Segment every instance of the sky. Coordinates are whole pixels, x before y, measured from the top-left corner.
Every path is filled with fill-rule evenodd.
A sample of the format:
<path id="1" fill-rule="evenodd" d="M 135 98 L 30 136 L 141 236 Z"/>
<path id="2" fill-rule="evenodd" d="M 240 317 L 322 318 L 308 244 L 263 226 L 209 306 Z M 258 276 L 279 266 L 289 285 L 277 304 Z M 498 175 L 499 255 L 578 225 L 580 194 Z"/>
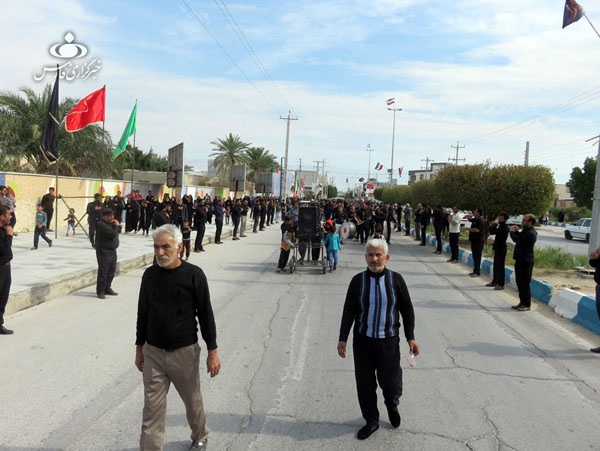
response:
<path id="1" fill-rule="evenodd" d="M 41 81 L 33 78 L 57 63 L 84 63 L 98 57 L 101 69 L 86 79 L 61 80 L 60 97 L 81 98 L 106 84 L 106 128 L 115 143 L 119 139 L 136 99 L 138 103 L 136 146 L 165 155 L 168 148 L 183 141 L 185 163 L 204 171 L 215 140 L 231 133 L 282 158 L 285 152 L 286 121 L 281 119 L 291 113 L 289 149 L 289 169 L 313 169 L 323 158 L 328 175 L 341 191 L 369 173 L 385 181 L 387 169 L 404 168 L 399 183 L 406 185 L 408 170 L 421 169 L 425 159 L 446 163 L 456 152 L 450 147 L 460 143 L 459 157 L 466 163 L 523 164 L 526 142 L 530 141 L 530 164 L 544 164 L 553 171 L 556 183 L 566 183 L 573 168 L 598 152 L 594 142 L 585 141 L 600 134 L 600 39 L 584 18 L 562 30 L 563 1 L 509 2 L 497 0 L 376 0 L 262 1 L 202 0 L 140 1 L 4 0 L 0 17 L 0 34 L 4 70 L 0 71 L 0 91 L 15 91 L 24 86 L 39 91 L 54 80 L 55 73 L 47 73 Z M 68 31 L 88 54 L 71 60 L 57 58 L 50 53 L 52 46 L 63 44 Z M 600 27 L 600 5 L 581 0 L 590 21 Z M 387 98 L 395 98 L 396 118 L 386 105 Z M 380 172 L 373 169 L 378 162 L 384 166 Z M 372 147 L 370 166 L 367 145 Z"/>

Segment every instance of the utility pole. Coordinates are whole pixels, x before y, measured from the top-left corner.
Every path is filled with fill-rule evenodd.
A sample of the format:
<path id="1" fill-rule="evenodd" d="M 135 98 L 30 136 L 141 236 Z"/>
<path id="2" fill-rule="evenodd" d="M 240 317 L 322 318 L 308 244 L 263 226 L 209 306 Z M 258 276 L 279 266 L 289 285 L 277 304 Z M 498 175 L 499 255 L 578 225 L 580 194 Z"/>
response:
<path id="1" fill-rule="evenodd" d="M 529 141 L 526 142 L 525 159 L 524 164 L 526 167 L 529 166 Z"/>
<path id="2" fill-rule="evenodd" d="M 298 120 L 298 118 L 291 118 L 291 111 L 288 111 L 288 115 L 287 118 L 279 116 L 281 120 L 287 120 L 286 140 L 285 153 L 285 168 L 283 178 L 284 176 L 284 183 L 287 185 L 288 163 L 289 140 L 290 122 L 292 120 Z M 287 186 L 284 191 L 284 196 L 287 197 Z"/>
<path id="3" fill-rule="evenodd" d="M 298 193 L 298 185 L 297 180 L 298 182 L 298 176 L 302 177 L 302 158 L 298 158 L 297 160 L 299 163 L 299 169 L 300 170 L 296 171 L 294 178 L 294 189 L 297 195 Z"/>
<path id="4" fill-rule="evenodd" d="M 589 241 L 588 254 L 590 254 L 600 247 L 600 235 L 599 231 L 600 221 L 600 170 L 596 170 L 595 182 L 594 186 L 591 231 L 591 235 Z M 600 139 L 598 145 L 598 151 L 596 159 L 597 167 L 600 160 Z M 586 141 L 587 142 L 600 138 L 600 136 L 597 136 Z"/>
<path id="5" fill-rule="evenodd" d="M 371 152 L 375 150 L 371 148 L 371 144 L 368 144 L 366 148 L 366 149 L 369 153 L 368 173 L 367 182 L 368 183 L 370 183 L 370 177 L 371 159 Z"/>
<path id="6" fill-rule="evenodd" d="M 322 193 L 323 192 L 326 198 L 328 198 L 328 186 L 327 175 L 325 171 L 325 164 L 326 160 L 324 158 L 322 161 L 322 170 L 323 176 L 321 177 L 325 180 Z"/>
<path id="7" fill-rule="evenodd" d="M 454 165 L 457 165 L 459 161 L 465 161 L 465 159 L 459 159 L 458 157 L 459 153 L 459 149 L 465 148 L 465 145 L 461 146 L 460 147 L 459 142 L 458 140 L 456 146 L 450 146 L 451 148 L 456 149 L 456 154 L 455 158 L 448 157 L 448 161 L 454 161 Z"/>
<path id="8" fill-rule="evenodd" d="M 320 160 L 314 160 L 314 161 L 316 164 L 316 188 L 318 191 L 319 177 L 319 169 L 321 162 Z M 317 192 L 315 189 L 315 197 L 316 199 Z"/>
<path id="9" fill-rule="evenodd" d="M 402 111 L 402 108 L 388 108 L 389 111 L 393 111 L 393 131 L 392 142 L 391 159 L 391 163 L 389 171 L 389 186 L 392 187 L 392 181 L 394 164 L 393 162 L 394 158 L 394 154 L 395 132 L 395 120 L 396 112 L 398 111 Z"/>

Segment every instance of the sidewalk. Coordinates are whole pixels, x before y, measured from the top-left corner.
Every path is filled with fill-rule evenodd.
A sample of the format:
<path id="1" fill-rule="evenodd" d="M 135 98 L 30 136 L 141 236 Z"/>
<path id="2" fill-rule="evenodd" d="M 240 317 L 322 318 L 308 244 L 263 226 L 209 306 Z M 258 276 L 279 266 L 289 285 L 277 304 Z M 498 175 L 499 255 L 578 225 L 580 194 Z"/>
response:
<path id="1" fill-rule="evenodd" d="M 11 263 L 12 281 L 6 315 L 31 307 L 96 283 L 97 267 L 96 254 L 87 237 L 78 226 L 76 235 L 65 236 L 64 231 L 60 231 L 56 240 L 52 231 L 46 235 L 54 241 L 51 249 L 43 239 L 40 239 L 38 250 L 30 250 L 33 246 L 33 233 L 19 233 L 13 240 L 13 259 Z M 119 239 L 117 275 L 153 263 L 153 251 L 151 234 L 145 237 L 139 232 L 135 234 L 121 233 Z M 214 242 L 215 224 L 207 224 L 203 245 Z M 233 232 L 233 224 L 223 226 L 222 239 L 231 237 Z M 194 230 L 191 237 L 192 253 L 196 234 Z M 246 233 L 253 233 L 247 226 Z"/>

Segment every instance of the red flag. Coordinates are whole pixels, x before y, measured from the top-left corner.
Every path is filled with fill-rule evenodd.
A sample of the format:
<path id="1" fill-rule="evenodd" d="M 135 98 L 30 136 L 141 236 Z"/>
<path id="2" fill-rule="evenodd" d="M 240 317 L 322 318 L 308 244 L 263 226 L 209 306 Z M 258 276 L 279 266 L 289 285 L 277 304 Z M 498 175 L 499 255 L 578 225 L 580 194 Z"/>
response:
<path id="1" fill-rule="evenodd" d="M 302 180 L 301 183 L 301 187 L 304 188 L 304 180 Z"/>
<path id="2" fill-rule="evenodd" d="M 403 167 L 401 167 L 398 169 L 399 173 L 399 177 L 401 177 L 403 169 Z"/>
<path id="3" fill-rule="evenodd" d="M 359 182 L 363 182 L 365 180 L 364 177 L 361 177 L 359 180 Z"/>
<path id="4" fill-rule="evenodd" d="M 83 99 L 67 114 L 65 127 L 68 132 L 72 132 L 80 130 L 93 123 L 100 122 L 105 120 L 105 85 L 104 87 L 90 94 Z"/>

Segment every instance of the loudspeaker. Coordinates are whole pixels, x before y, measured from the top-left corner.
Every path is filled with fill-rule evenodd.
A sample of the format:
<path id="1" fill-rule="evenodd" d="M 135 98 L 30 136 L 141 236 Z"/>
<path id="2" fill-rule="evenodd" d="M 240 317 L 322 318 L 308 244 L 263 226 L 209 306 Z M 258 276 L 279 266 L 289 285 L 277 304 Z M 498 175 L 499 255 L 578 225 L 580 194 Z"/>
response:
<path id="1" fill-rule="evenodd" d="M 301 206 L 298 211 L 298 235 L 301 235 L 305 236 L 310 235 L 315 235 L 317 232 L 317 223 L 319 211 L 319 206 L 307 206 L 303 207 Z"/>

